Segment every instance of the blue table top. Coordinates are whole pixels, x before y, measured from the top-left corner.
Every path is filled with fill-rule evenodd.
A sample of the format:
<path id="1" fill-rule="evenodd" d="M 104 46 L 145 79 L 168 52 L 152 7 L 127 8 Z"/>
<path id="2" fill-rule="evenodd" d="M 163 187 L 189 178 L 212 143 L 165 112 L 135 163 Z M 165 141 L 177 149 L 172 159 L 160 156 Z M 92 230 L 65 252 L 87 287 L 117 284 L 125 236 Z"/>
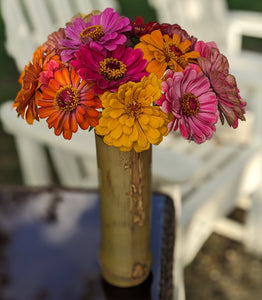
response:
<path id="1" fill-rule="evenodd" d="M 97 191 L 53 188 L 1 187 L 0 192 L 0 299 L 7 300 L 34 300 L 38 299 L 51 300 L 61 300 L 90 299 L 95 300 L 112 299 L 116 300 L 141 299 L 146 300 L 169 299 L 173 289 L 172 276 L 174 233 L 174 209 L 172 200 L 163 194 L 153 194 L 152 203 L 151 247 L 153 254 L 153 262 L 150 277 L 142 284 L 133 288 L 115 288 L 104 281 L 101 275 L 98 260 L 100 240 L 99 207 L 99 196 Z"/>

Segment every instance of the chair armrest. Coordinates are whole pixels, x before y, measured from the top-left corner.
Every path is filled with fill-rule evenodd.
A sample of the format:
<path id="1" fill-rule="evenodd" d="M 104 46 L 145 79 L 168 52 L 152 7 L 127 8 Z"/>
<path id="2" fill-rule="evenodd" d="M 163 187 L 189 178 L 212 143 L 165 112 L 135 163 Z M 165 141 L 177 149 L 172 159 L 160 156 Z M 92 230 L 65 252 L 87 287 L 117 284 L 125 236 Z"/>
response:
<path id="1" fill-rule="evenodd" d="M 228 23 L 227 42 L 227 49 L 229 53 L 241 53 L 242 41 L 243 36 L 248 36 L 258 38 L 262 38 L 262 13 L 258 12 L 236 11 L 231 11 L 228 15 L 229 25 Z"/>

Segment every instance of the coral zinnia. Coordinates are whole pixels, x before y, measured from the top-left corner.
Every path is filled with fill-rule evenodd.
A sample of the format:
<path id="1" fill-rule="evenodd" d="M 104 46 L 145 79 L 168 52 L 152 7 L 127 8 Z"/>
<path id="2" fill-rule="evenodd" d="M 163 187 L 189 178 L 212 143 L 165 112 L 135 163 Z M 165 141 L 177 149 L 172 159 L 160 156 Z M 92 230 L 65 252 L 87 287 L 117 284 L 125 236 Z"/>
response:
<path id="1" fill-rule="evenodd" d="M 152 102 L 158 100 L 161 95 L 161 82 L 155 74 L 150 74 L 149 77 L 143 77 L 139 83 L 129 82 L 120 86 L 118 91 L 114 93 L 110 92 L 105 92 L 101 97 L 102 102 L 104 109 L 98 125 L 95 130 L 98 135 L 104 136 L 104 142 L 109 145 L 119 147 L 121 151 L 129 151 L 133 148 L 136 152 L 140 152 L 149 148 L 151 144 L 159 144 L 164 136 L 168 134 L 167 125 L 169 120 L 166 114 L 157 106 L 152 106 Z"/>
<path id="2" fill-rule="evenodd" d="M 129 81 L 133 81 L 135 82 L 140 81 L 143 76 L 148 75 L 144 70 L 146 66 L 147 62 L 143 57 L 143 53 L 140 49 L 126 48 L 120 44 L 114 51 L 108 51 L 105 53 L 91 49 L 89 45 L 84 45 L 75 53 L 76 59 L 71 61 L 72 66 L 77 69 L 79 75 L 83 80 L 95 82 L 94 91 L 97 94 L 101 94 L 106 91 L 116 91 L 120 85 Z"/>
<path id="3" fill-rule="evenodd" d="M 72 25 L 68 25 L 65 29 L 67 39 L 61 39 L 61 45 L 66 49 L 61 52 L 62 60 L 65 62 L 71 60 L 74 56 L 75 51 L 83 44 L 90 44 L 90 47 L 98 50 L 99 51 L 111 50 L 115 50 L 118 45 L 122 45 L 126 42 L 127 38 L 123 33 L 131 30 L 130 20 L 126 17 L 121 17 L 118 13 L 113 11 L 114 10 L 110 8 L 106 8 L 101 14 L 92 16 L 90 22 L 86 23 L 81 18 L 77 18 L 73 21 Z"/>
<path id="4" fill-rule="evenodd" d="M 150 33 L 145 35 L 140 38 L 141 42 L 136 45 L 135 49 L 139 48 L 144 52 L 144 57 L 148 62 L 146 69 L 149 73 L 156 73 L 160 79 L 168 67 L 175 72 L 184 70 L 186 66 L 190 63 L 197 63 L 196 58 L 200 56 L 199 52 L 195 51 L 190 51 L 191 42 L 188 40 L 184 40 L 182 43 L 179 35 L 175 34 L 174 33 L 171 39 L 167 34 L 163 35 L 160 30 L 156 30 Z"/>
<path id="5" fill-rule="evenodd" d="M 46 42 L 42 45 L 43 49 L 43 52 L 50 52 L 48 53 L 54 52 L 54 54 L 60 54 L 63 48 L 62 47 L 60 44 L 60 40 L 66 38 L 64 28 L 59 28 L 59 30 L 54 32 L 48 36 L 48 38 Z"/>
<path id="6" fill-rule="evenodd" d="M 39 75 L 42 70 L 44 57 L 43 54 L 43 50 L 41 46 L 34 52 L 33 56 L 32 63 L 30 62 L 24 69 L 19 79 L 19 83 L 22 85 L 21 89 L 18 93 L 12 106 L 15 107 L 19 117 L 20 116 L 25 117 L 28 124 L 32 124 L 34 120 L 39 120 L 37 108 L 38 102 L 41 97 L 41 92 L 39 89 L 40 85 L 39 79 Z"/>
<path id="7" fill-rule="evenodd" d="M 43 88 L 43 99 L 39 100 L 39 118 L 47 118 L 47 121 L 49 128 L 54 127 L 54 131 L 56 135 L 60 135 L 63 132 L 64 139 L 71 139 L 72 133 L 77 131 L 79 125 L 81 129 L 86 129 L 90 126 L 95 127 L 98 123 L 98 114 L 97 108 L 101 108 L 101 100 L 92 93 L 92 85 L 82 81 L 75 70 L 69 70 L 67 67 L 61 70 L 57 70 L 54 74 L 54 78 L 50 80 L 48 86 Z"/>
<path id="8" fill-rule="evenodd" d="M 208 79 L 201 70 L 199 73 L 197 65 L 190 64 L 183 72 L 178 72 L 174 73 L 170 70 L 167 71 L 166 76 L 166 81 L 163 81 L 162 85 L 162 89 L 164 93 L 160 100 L 155 103 L 162 106 L 163 111 L 167 113 L 172 112 L 173 116 L 173 120 L 168 125 L 169 132 L 172 130 L 176 131 L 179 127 L 182 137 L 190 140 L 192 139 L 199 144 L 212 137 L 218 118 L 217 100 L 215 94 L 210 87 L 210 84 Z"/>

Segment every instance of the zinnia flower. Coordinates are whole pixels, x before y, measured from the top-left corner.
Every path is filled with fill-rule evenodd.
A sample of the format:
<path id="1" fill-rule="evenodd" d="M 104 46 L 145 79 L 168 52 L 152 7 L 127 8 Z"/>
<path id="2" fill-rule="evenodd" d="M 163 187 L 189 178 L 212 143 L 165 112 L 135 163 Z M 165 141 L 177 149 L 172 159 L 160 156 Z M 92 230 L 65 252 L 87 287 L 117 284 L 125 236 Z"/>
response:
<path id="1" fill-rule="evenodd" d="M 212 137 L 218 118 L 217 100 L 215 94 L 210 87 L 210 83 L 207 77 L 206 77 L 201 70 L 200 73 L 196 65 L 191 64 L 182 72 L 176 72 L 174 73 L 170 70 L 167 71 L 165 80 L 162 84 L 162 89 L 164 93 L 160 100 L 156 102 L 167 113 L 171 112 L 173 115 L 173 120 L 168 125 L 169 131 L 173 130 L 176 131 L 179 127 L 182 137 L 189 140 L 193 139 L 198 144 L 199 144 Z"/>
<path id="2" fill-rule="evenodd" d="M 60 56 L 56 55 L 54 55 L 45 65 L 42 71 L 40 72 L 39 77 L 39 82 L 43 85 L 45 85 L 47 86 L 50 80 L 51 79 L 52 79 L 56 70 L 61 69 L 65 66 L 60 59 Z M 42 90 L 42 85 L 41 87 Z"/>
<path id="3" fill-rule="evenodd" d="M 148 75 L 144 70 L 146 66 L 147 62 L 143 57 L 143 52 L 139 49 L 135 50 L 132 48 L 126 48 L 120 44 L 114 51 L 101 52 L 91 49 L 89 45 L 84 45 L 75 53 L 76 59 L 71 61 L 71 65 L 76 68 L 80 77 L 84 80 L 94 82 L 94 92 L 97 94 L 101 94 L 106 91 L 116 91 L 119 86 L 128 81 L 133 81 L 135 82 L 140 81 L 143 76 Z"/>
<path id="4" fill-rule="evenodd" d="M 88 129 L 89 126 L 94 127 L 98 124 L 98 114 L 97 108 L 101 108 L 101 100 L 92 93 L 92 85 L 86 82 L 81 80 L 75 69 L 69 70 L 67 67 L 61 70 L 57 70 L 54 74 L 54 78 L 50 80 L 48 86 L 43 88 L 43 98 L 39 102 L 39 114 L 40 118 L 47 118 L 47 121 L 49 128 L 54 127 L 54 131 L 56 135 L 60 135 L 63 132 L 64 139 L 71 139 L 73 133 L 78 130 L 78 125 L 83 129 Z"/>
<path id="5" fill-rule="evenodd" d="M 24 69 L 19 79 L 19 83 L 22 85 L 21 89 L 18 93 L 13 104 L 13 107 L 16 107 L 17 114 L 22 116 L 22 118 L 26 118 L 27 124 L 33 124 L 33 120 L 39 120 L 37 108 L 38 102 L 41 97 L 41 92 L 39 88 L 41 84 L 39 81 L 39 75 L 42 70 L 44 62 L 43 50 L 41 46 L 34 52 L 33 56 L 32 63 L 30 62 Z"/>
<path id="6" fill-rule="evenodd" d="M 117 45 L 122 45 L 126 42 L 127 38 L 123 33 L 131 30 L 130 22 L 127 17 L 121 17 L 118 13 L 113 11 L 114 10 L 110 8 L 106 8 L 101 14 L 92 16 L 90 22 L 86 23 L 81 18 L 77 18 L 73 21 L 72 25 L 68 25 L 65 29 L 67 39 L 61 39 L 61 45 L 65 47 L 61 54 L 63 62 L 66 62 L 72 59 L 76 50 L 83 44 L 90 44 L 90 47 L 99 51 L 111 50 L 111 51 L 116 49 Z"/>
<path id="7" fill-rule="evenodd" d="M 99 121 L 99 125 L 95 128 L 96 134 L 104 136 L 104 142 L 111 146 L 119 147 L 121 151 L 129 151 L 133 148 L 136 152 L 140 152 L 149 148 L 151 144 L 159 144 L 164 136 L 168 134 L 167 125 L 169 120 L 166 114 L 157 106 L 152 106 L 153 102 L 159 99 L 161 95 L 161 82 L 155 74 L 150 74 L 149 77 L 143 77 L 139 83 L 129 82 L 120 86 L 118 92 L 105 92 L 101 97 L 103 107 L 102 116 Z"/>
<path id="8" fill-rule="evenodd" d="M 167 25 L 160 25 L 158 22 L 154 21 L 153 23 L 153 21 L 146 23 L 144 23 L 144 21 L 142 17 L 136 17 L 134 22 L 131 21 L 130 23 L 132 27 L 132 31 L 130 32 L 131 36 L 134 36 L 138 38 L 146 34 L 150 34 L 153 31 L 158 29 L 162 31 L 161 29 L 169 25 L 165 24 Z"/>
<path id="9" fill-rule="evenodd" d="M 188 40 L 191 42 L 190 51 L 195 49 L 193 47 L 197 41 L 197 38 L 194 37 L 189 35 L 186 30 L 182 29 L 178 24 L 172 24 L 172 25 L 164 23 L 165 24 L 161 24 L 162 26 L 161 30 L 162 34 L 166 34 L 170 36 L 168 37 L 172 37 L 174 33 L 175 34 L 176 34 L 180 37 L 181 41 L 182 42 L 186 40 Z"/>
<path id="10" fill-rule="evenodd" d="M 167 35 L 163 36 L 160 30 L 156 30 L 149 34 L 145 35 L 140 38 L 141 42 L 136 45 L 135 49 L 139 48 L 144 52 L 144 57 L 148 62 L 146 69 L 149 73 L 156 73 L 160 79 L 168 67 L 175 72 L 184 70 L 186 66 L 190 63 L 197 63 L 196 58 L 201 55 L 196 51 L 190 51 L 191 42 L 188 40 L 184 40 L 182 43 L 179 35 L 173 33 L 173 37 L 171 38 Z"/>
<path id="11" fill-rule="evenodd" d="M 200 41 L 195 44 L 195 49 L 200 52 L 201 56 L 198 59 L 199 64 L 204 73 L 210 80 L 211 86 L 216 94 L 218 101 L 218 107 L 220 114 L 220 118 L 223 125 L 224 123 L 224 118 L 226 118 L 228 124 L 234 128 L 237 128 L 238 124 L 238 119 L 245 120 L 244 114 L 245 112 L 244 106 L 247 104 L 241 99 L 235 78 L 233 75 L 229 74 L 229 65 L 226 57 L 220 53 L 215 43 L 214 42 L 206 43 Z"/>
<path id="12" fill-rule="evenodd" d="M 52 53 L 53 51 L 53 55 L 56 54 L 60 55 L 61 51 L 63 50 L 63 48 L 60 43 L 60 40 L 65 38 L 65 32 L 64 28 L 59 28 L 59 30 L 54 32 L 48 36 L 48 38 L 46 42 L 42 45 L 43 49 L 43 52 L 47 52 Z"/>

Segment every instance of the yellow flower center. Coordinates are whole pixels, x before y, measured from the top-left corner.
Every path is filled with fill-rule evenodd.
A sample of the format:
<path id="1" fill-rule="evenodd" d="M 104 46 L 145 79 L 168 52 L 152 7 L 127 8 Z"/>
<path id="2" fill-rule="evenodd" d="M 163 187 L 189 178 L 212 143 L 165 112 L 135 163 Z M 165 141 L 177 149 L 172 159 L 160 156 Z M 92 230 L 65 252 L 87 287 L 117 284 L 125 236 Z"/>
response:
<path id="1" fill-rule="evenodd" d="M 189 117 L 190 116 L 194 116 L 198 113 L 200 108 L 200 104 L 198 99 L 194 94 L 190 93 L 186 93 L 181 97 L 180 102 L 180 107 L 182 111 L 183 114 Z"/>
<path id="2" fill-rule="evenodd" d="M 137 24 L 135 23 L 134 29 L 140 33 L 143 33 L 145 30 L 145 26 L 141 24 Z"/>
<path id="3" fill-rule="evenodd" d="M 104 31 L 102 26 L 100 25 L 93 25 L 88 27 L 84 29 L 83 29 L 79 35 L 79 40 L 80 40 L 85 43 L 86 39 L 90 38 L 94 41 L 96 41 L 100 39 L 100 37 L 104 35 Z"/>
<path id="4" fill-rule="evenodd" d="M 77 89 L 69 85 L 67 85 L 62 87 L 57 91 L 57 92 L 54 99 L 54 103 L 57 108 L 65 112 L 69 112 L 75 109 L 79 103 L 79 93 Z"/>
<path id="5" fill-rule="evenodd" d="M 100 73 L 105 79 L 110 81 L 112 80 L 116 81 L 123 78 L 126 72 L 126 66 L 123 62 L 118 60 L 114 58 L 107 58 L 100 62 Z"/>
<path id="6" fill-rule="evenodd" d="M 141 110 L 142 106 L 140 103 L 138 103 L 136 99 L 133 99 L 129 102 L 131 103 L 128 103 L 126 109 L 127 107 L 127 113 L 129 117 L 135 117 L 133 118 L 138 119 L 139 115 L 141 114 Z"/>

